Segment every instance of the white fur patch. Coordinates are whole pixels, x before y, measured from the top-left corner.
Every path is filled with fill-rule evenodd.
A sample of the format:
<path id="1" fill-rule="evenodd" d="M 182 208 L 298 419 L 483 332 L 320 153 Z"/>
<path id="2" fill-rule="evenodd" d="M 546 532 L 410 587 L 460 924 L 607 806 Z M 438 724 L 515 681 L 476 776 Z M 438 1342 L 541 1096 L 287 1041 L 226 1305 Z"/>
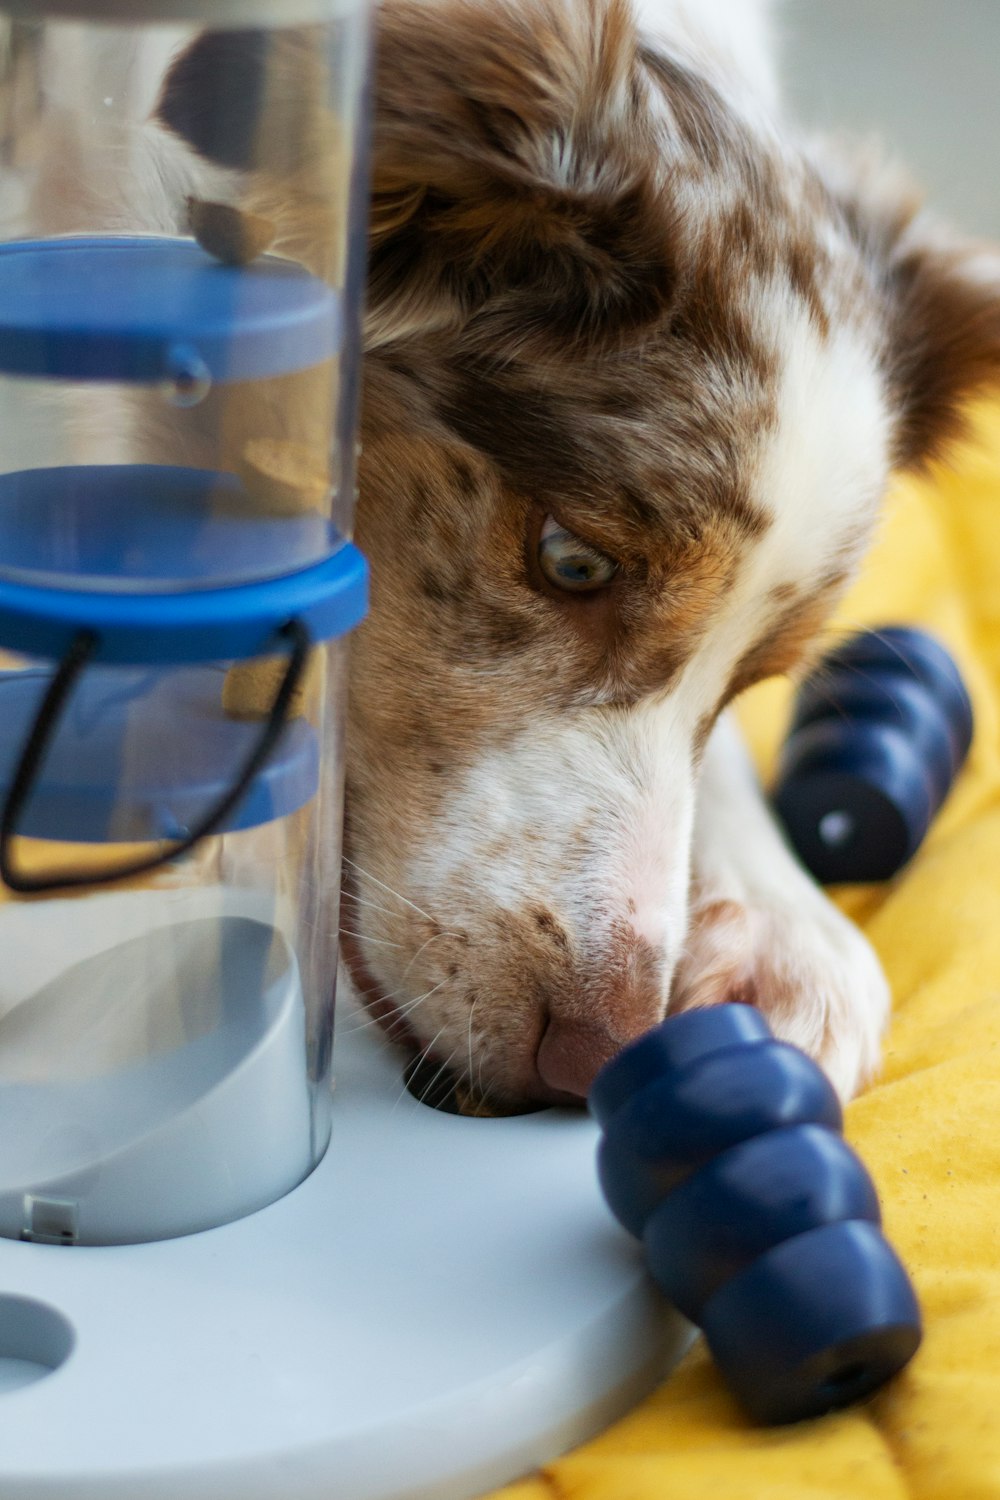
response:
<path id="1" fill-rule="evenodd" d="M 755 116 L 777 109 L 778 89 L 770 22 L 771 0 L 663 0 L 632 0 L 641 28 L 651 40 L 658 41 L 705 69 L 711 77 L 721 73 L 728 83 L 727 92 Z"/>
<path id="2" fill-rule="evenodd" d="M 467 774 L 410 869 L 407 888 L 440 906 L 448 900 L 441 920 L 475 924 L 484 910 L 496 909 L 517 912 L 533 902 L 549 906 L 563 924 L 575 948 L 599 966 L 602 946 L 615 924 L 623 923 L 664 952 L 666 977 L 683 940 L 694 799 L 690 725 L 684 722 L 678 701 L 668 698 L 626 711 L 598 707 L 532 727 L 500 752 L 485 754 Z"/>
<path id="3" fill-rule="evenodd" d="M 781 363 L 777 430 L 763 450 L 755 499 L 775 520 L 755 558 L 756 570 L 774 580 L 804 584 L 832 561 L 829 549 L 839 547 L 845 537 L 866 531 L 885 485 L 889 467 L 890 423 L 883 385 L 869 340 L 856 328 L 834 323 L 827 338 L 820 336 L 801 303 L 768 308 L 766 314 Z M 751 571 L 747 579 L 760 584 Z"/>

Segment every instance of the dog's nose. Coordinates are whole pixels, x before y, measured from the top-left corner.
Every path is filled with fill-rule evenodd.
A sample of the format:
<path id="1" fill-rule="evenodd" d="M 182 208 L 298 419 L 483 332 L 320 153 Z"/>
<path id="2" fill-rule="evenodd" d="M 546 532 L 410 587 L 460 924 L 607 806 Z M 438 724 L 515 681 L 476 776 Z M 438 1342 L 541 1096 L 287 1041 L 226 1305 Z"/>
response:
<path id="1" fill-rule="evenodd" d="M 552 1018 L 549 1022 L 538 1048 L 535 1065 L 542 1080 L 550 1088 L 582 1098 L 586 1097 L 591 1084 L 599 1071 L 622 1047 L 623 1039 L 599 1024 Z"/>

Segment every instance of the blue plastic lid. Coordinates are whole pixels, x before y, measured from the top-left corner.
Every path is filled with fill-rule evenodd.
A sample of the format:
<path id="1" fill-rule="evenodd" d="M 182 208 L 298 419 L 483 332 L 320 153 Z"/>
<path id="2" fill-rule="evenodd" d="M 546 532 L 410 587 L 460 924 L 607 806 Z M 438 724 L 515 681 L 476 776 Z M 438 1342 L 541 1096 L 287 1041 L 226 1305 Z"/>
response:
<path id="1" fill-rule="evenodd" d="M 88 670 L 75 687 L 32 794 L 19 820 L 19 832 L 31 838 L 87 843 L 160 841 L 182 837 L 224 794 L 261 735 L 260 722 L 230 719 L 220 706 L 225 667 L 216 665 L 182 669 Z M 319 751 L 315 731 L 304 719 L 290 720 L 279 743 L 220 832 L 245 829 L 288 815 L 311 799 L 318 786 Z M 5 797 L 50 675 L 46 672 L 0 672 L 0 802 Z"/>
<path id="2" fill-rule="evenodd" d="M 163 466 L 74 466 L 21 472 L 0 477 L 0 647 L 59 661 L 81 628 L 100 636 L 95 661 L 120 664 L 204 662 L 245 658 L 267 651 L 277 628 L 297 617 L 317 642 L 344 634 L 360 622 L 367 608 L 367 566 L 364 558 L 319 512 L 283 517 L 261 516 L 233 474 Z"/>
<path id="3" fill-rule="evenodd" d="M 346 542 L 324 562 L 291 574 L 254 584 L 170 594 L 132 594 L 44 588 L 0 581 L 0 647 L 59 662 L 82 629 L 97 634 L 95 661 L 111 664 L 177 664 L 243 659 L 275 650 L 274 636 L 290 619 L 300 620 L 316 643 L 347 633 L 365 617 L 368 569 L 360 550 Z"/>
<path id="4" fill-rule="evenodd" d="M 0 245 L 0 373 L 94 381 L 155 382 L 240 381 L 283 375 L 316 366 L 336 355 L 341 339 L 340 306 L 335 291 L 295 263 L 268 255 L 240 268 L 217 263 L 192 240 L 145 237 L 98 236 L 10 242 Z"/>

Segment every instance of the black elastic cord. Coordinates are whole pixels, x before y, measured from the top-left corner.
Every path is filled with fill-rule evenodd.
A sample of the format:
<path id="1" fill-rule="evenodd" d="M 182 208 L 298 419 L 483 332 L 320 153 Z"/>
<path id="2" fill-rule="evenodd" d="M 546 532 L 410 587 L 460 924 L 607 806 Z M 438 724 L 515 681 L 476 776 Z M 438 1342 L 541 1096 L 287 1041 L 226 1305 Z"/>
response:
<path id="1" fill-rule="evenodd" d="M 16 824 L 44 765 L 46 754 L 71 690 L 96 650 L 98 639 L 91 631 L 81 631 L 74 639 L 51 682 L 30 731 L 0 817 L 0 877 L 11 890 L 24 895 L 94 885 L 106 885 L 151 872 L 189 852 L 199 841 L 215 833 L 241 799 L 276 747 L 287 725 L 289 707 L 303 674 L 313 641 L 303 623 L 293 619 L 278 629 L 277 635 L 290 643 L 288 665 L 261 736 L 232 785 L 206 817 L 182 839 L 162 851 L 112 870 L 89 873 L 68 870 L 36 875 L 16 870 L 12 861 L 12 842 L 17 834 Z"/>

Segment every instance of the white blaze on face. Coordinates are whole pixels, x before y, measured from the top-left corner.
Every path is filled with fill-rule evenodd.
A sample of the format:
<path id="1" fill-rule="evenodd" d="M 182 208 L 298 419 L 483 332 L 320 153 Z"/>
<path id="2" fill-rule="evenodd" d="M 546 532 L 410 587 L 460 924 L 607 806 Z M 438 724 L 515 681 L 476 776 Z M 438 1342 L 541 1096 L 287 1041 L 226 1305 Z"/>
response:
<path id="1" fill-rule="evenodd" d="M 762 441 L 753 478 L 752 498 L 770 521 L 758 541 L 749 544 L 731 593 L 689 668 L 689 673 L 724 683 L 741 656 L 764 634 L 777 615 L 772 589 L 791 585 L 800 601 L 820 592 L 837 572 L 849 573 L 865 551 L 889 474 L 891 426 L 884 385 L 870 341 L 856 325 L 833 325 L 826 337 L 813 325 L 803 304 L 786 297 L 757 307 L 758 326 L 767 326 L 780 370 L 775 424 Z"/>
<path id="2" fill-rule="evenodd" d="M 785 578 L 806 583 L 810 575 L 837 561 L 829 550 L 865 528 L 883 491 L 889 468 L 890 424 L 883 379 L 878 371 L 871 343 L 857 327 L 834 325 L 825 339 L 800 307 L 796 317 L 788 319 L 778 346 L 782 362 L 777 428 L 762 457 L 757 498 L 775 517 L 765 546 L 768 564 Z"/>
<path id="3" fill-rule="evenodd" d="M 419 903 L 426 896 L 447 921 L 473 927 L 497 910 L 516 913 L 544 904 L 565 928 L 574 952 L 599 969 L 602 949 L 624 925 L 663 956 L 665 983 L 684 936 L 694 798 L 691 744 L 693 729 L 672 697 L 627 709 L 595 708 L 528 726 L 523 736 L 482 757 L 453 791 L 447 809 L 410 866 L 407 886 Z"/>

